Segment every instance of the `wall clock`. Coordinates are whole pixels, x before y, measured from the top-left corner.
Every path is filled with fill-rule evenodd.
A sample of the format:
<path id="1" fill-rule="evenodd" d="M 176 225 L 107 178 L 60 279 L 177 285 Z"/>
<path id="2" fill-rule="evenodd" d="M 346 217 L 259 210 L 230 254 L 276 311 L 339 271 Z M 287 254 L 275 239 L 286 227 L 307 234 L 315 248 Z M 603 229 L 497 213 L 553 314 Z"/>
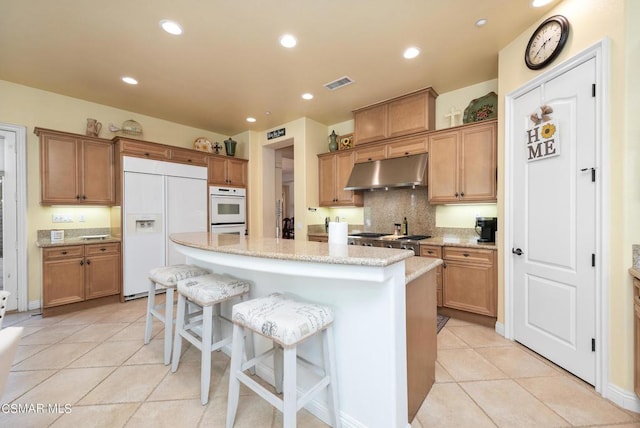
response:
<path id="1" fill-rule="evenodd" d="M 569 22 L 565 16 L 557 15 L 549 18 L 542 22 L 533 33 L 529 41 L 525 51 L 525 62 L 528 68 L 535 70 L 540 69 L 548 65 L 560 54 L 566 43 L 569 32 Z"/>

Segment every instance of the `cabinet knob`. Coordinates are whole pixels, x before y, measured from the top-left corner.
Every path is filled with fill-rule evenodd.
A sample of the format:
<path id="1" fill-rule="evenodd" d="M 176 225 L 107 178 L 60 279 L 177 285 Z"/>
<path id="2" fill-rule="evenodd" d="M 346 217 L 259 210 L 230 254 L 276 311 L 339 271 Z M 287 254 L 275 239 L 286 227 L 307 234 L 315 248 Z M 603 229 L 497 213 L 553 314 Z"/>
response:
<path id="1" fill-rule="evenodd" d="M 188 159 L 187 162 L 192 162 L 192 160 L 190 159 Z"/>
<path id="2" fill-rule="evenodd" d="M 91 264 L 91 263 L 89 259 L 88 258 L 86 262 L 88 266 L 89 265 Z"/>
<path id="3" fill-rule="evenodd" d="M 144 156 L 149 157 L 150 155 L 150 153 L 146 152 L 145 151 Z"/>
<path id="4" fill-rule="evenodd" d="M 83 195 L 82 198 L 84 200 L 88 199 L 87 198 L 86 195 Z"/>
<path id="5" fill-rule="evenodd" d="M 81 267 L 82 266 L 84 265 L 84 261 L 82 259 L 80 262 Z"/>
<path id="6" fill-rule="evenodd" d="M 465 257 L 469 257 L 470 254 L 468 253 L 463 253 L 464 258 Z"/>
<path id="7" fill-rule="evenodd" d="M 80 196 L 78 195 L 76 195 L 76 200 L 79 200 L 80 198 Z"/>
<path id="8" fill-rule="evenodd" d="M 68 254 L 68 252 L 66 251 L 62 251 L 61 254 L 64 255 Z"/>
<path id="9" fill-rule="evenodd" d="M 456 197 L 460 196 L 459 195 L 457 191 L 454 195 Z"/>
<path id="10" fill-rule="evenodd" d="M 464 197 L 464 192 L 461 192 L 460 196 L 463 197 Z"/>
<path id="11" fill-rule="evenodd" d="M 409 152 L 404 152 L 405 155 L 409 155 Z"/>
<path id="12" fill-rule="evenodd" d="M 369 156 L 368 161 L 371 161 L 373 159 L 370 157 Z"/>
<path id="13" fill-rule="evenodd" d="M 104 251 L 102 252 L 106 251 L 106 248 L 101 248 L 100 251 Z"/>

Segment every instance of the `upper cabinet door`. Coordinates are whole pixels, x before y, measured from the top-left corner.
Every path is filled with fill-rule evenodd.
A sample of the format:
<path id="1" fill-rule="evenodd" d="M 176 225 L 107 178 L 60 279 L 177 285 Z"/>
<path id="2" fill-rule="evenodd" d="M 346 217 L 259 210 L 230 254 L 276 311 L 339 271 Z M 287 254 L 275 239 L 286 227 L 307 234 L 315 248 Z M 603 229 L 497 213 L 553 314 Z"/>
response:
<path id="1" fill-rule="evenodd" d="M 389 138 L 408 135 L 433 129 L 435 122 L 435 92 L 429 90 L 403 97 L 388 104 L 388 120 L 387 133 Z"/>
<path id="2" fill-rule="evenodd" d="M 383 104 L 354 112 L 354 121 L 355 125 L 354 134 L 354 144 L 356 145 L 381 140 L 387 137 L 387 105 Z"/>
<path id="3" fill-rule="evenodd" d="M 246 187 L 247 183 L 247 162 L 243 160 L 235 159 L 227 159 L 227 176 L 228 184 L 232 186 L 239 187 Z"/>
<path id="4" fill-rule="evenodd" d="M 65 205 L 89 204 L 98 205 L 115 205 L 115 181 L 114 144 L 107 140 L 100 139 L 36 128 L 35 133 L 40 137 L 41 179 L 41 204 L 46 205 L 58 204 Z"/>
<path id="5" fill-rule="evenodd" d="M 80 163 L 82 170 L 80 175 L 81 179 L 81 196 L 82 202 L 104 205 L 110 205 L 115 203 L 115 197 L 114 184 L 115 180 L 114 161 L 114 154 L 113 145 L 109 143 L 87 140 L 82 141 L 82 162 Z"/>
<path id="6" fill-rule="evenodd" d="M 459 133 L 455 131 L 434 134 L 429 137 L 428 179 L 428 198 L 430 203 L 438 203 L 457 202 L 459 194 L 458 189 L 458 151 Z"/>
<path id="7" fill-rule="evenodd" d="M 461 130 L 460 155 L 462 168 L 460 172 L 460 190 L 463 195 L 462 200 L 466 202 L 474 202 L 479 201 L 488 202 L 497 200 L 497 191 L 496 180 L 497 171 L 496 122 Z"/>
<path id="8" fill-rule="evenodd" d="M 75 137 L 44 134 L 41 138 L 41 204 L 50 204 L 79 203 L 81 196 L 79 177 L 80 173 L 79 163 L 79 153 L 81 149 L 81 145 Z"/>

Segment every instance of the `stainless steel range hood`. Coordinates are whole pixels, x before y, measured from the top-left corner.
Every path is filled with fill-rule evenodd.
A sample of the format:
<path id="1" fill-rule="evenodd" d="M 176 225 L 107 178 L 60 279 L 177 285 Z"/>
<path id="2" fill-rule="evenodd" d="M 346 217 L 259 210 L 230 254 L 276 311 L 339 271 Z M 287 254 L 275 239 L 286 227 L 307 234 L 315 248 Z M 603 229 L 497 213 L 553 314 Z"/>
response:
<path id="1" fill-rule="evenodd" d="M 426 176 L 428 155 L 424 153 L 399 158 L 395 158 L 355 164 L 348 181 L 345 190 L 364 190 L 419 186 L 427 186 L 427 180 Z"/>

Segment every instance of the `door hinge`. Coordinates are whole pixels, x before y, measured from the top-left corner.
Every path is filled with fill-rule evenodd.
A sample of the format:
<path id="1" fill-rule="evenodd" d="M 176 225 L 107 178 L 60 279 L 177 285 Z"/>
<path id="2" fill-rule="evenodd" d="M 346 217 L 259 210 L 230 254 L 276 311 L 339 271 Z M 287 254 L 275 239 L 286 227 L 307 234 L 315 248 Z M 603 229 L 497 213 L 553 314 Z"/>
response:
<path id="1" fill-rule="evenodd" d="M 594 84 L 596 83 L 592 84 L 592 97 L 596 97 L 596 84 Z"/>
<path id="2" fill-rule="evenodd" d="M 592 259 L 591 257 L 592 261 L 591 261 L 592 263 L 592 267 L 595 267 L 596 263 L 596 257 L 595 253 L 592 253 Z"/>
<path id="3" fill-rule="evenodd" d="M 595 338 L 592 338 L 591 343 L 592 352 L 595 352 L 596 348 L 594 347 L 596 347 L 595 342 Z"/>

